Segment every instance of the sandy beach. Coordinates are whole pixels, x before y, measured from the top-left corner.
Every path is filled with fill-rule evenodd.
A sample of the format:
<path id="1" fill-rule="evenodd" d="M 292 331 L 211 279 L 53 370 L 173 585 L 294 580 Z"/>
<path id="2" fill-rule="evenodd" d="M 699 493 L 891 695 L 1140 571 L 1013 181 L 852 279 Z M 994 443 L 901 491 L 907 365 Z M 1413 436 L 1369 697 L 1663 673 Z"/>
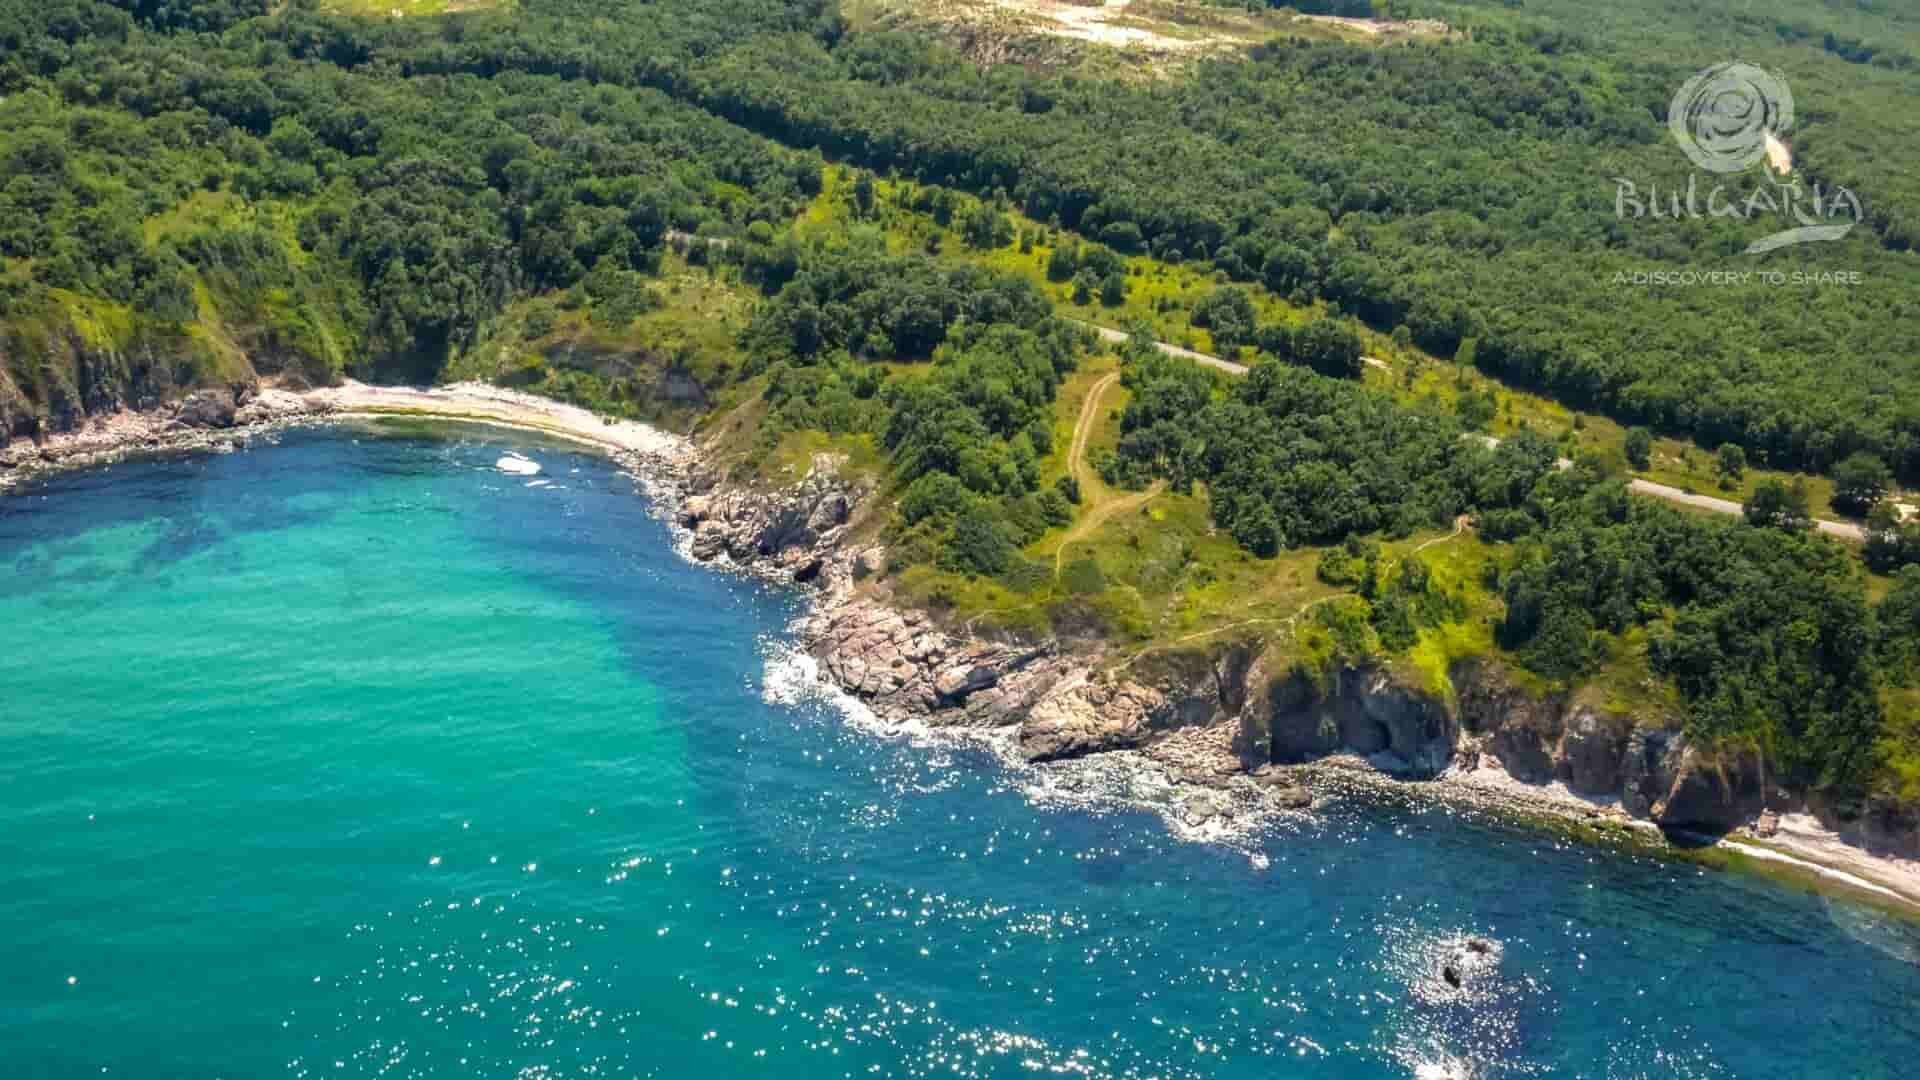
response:
<path id="1" fill-rule="evenodd" d="M 310 391 L 299 396 L 314 409 L 335 416 L 426 415 L 469 420 L 546 433 L 617 451 L 667 457 L 693 453 L 690 441 L 637 421 L 603 417 L 583 408 L 471 381 L 428 389 L 374 386 L 349 380 L 339 386 Z"/>
<path id="2" fill-rule="evenodd" d="M 556 436 L 611 452 L 675 461 L 694 452 L 690 441 L 643 423 L 600 416 L 584 408 L 479 383 L 460 383 L 431 389 L 375 386 L 349 380 L 337 386 L 301 391 L 264 386 L 231 411 L 228 425 L 188 423 L 182 410 L 122 411 L 93 418 L 76 430 L 51 434 L 37 443 L 22 437 L 0 448 L 0 492 L 46 472 L 95 467 L 136 455 L 176 452 L 223 452 L 239 448 L 246 439 L 281 428 L 357 417 L 422 416 L 477 422 Z"/>
<path id="3" fill-rule="evenodd" d="M 1712 845 L 1734 855 L 1787 868 L 1847 890 L 1875 896 L 1920 912 L 1920 862 L 1868 852 L 1845 841 L 1810 814 L 1779 814 L 1777 828 L 1770 836 L 1758 836 L 1751 825 L 1719 838 Z M 1517 781 L 1496 768 L 1472 770 L 1449 769 L 1435 784 L 1470 799 L 1485 799 L 1527 812 L 1547 813 L 1578 822 L 1605 821 L 1644 832 L 1649 839 L 1659 839 L 1660 831 L 1653 823 L 1628 816 L 1614 800 L 1589 798 L 1573 792 L 1560 782 L 1538 785 Z"/>

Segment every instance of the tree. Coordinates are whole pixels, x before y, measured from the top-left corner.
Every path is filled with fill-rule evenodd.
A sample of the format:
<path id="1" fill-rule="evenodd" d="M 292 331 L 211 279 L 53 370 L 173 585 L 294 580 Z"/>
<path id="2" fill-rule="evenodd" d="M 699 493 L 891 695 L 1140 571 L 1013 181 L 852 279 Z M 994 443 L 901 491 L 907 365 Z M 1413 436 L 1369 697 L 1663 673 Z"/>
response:
<path id="1" fill-rule="evenodd" d="M 1058 282 L 1067 281 L 1075 275 L 1079 262 L 1076 251 L 1067 243 L 1057 243 L 1050 252 L 1047 265 L 1047 276 L 1050 280 Z"/>
<path id="2" fill-rule="evenodd" d="M 1652 437 L 1651 432 L 1646 427 L 1636 426 L 1626 432 L 1624 444 L 1624 453 L 1629 464 L 1635 471 L 1645 471 L 1651 465 Z"/>
<path id="3" fill-rule="evenodd" d="M 1730 489 L 1736 486 L 1743 478 L 1746 465 L 1746 456 L 1743 449 L 1735 443 L 1722 443 L 1716 451 L 1716 471 L 1722 489 Z"/>
<path id="4" fill-rule="evenodd" d="M 945 553 L 944 560 L 951 569 L 991 576 L 1004 572 L 1011 563 L 1014 553 L 1013 546 L 999 522 L 979 513 L 960 517 L 955 523 L 952 541 Z"/>
<path id="5" fill-rule="evenodd" d="M 1124 276 L 1117 272 L 1107 274 L 1101 284 L 1100 299 L 1102 304 L 1109 307 L 1118 306 L 1124 302 L 1126 293 Z"/>
<path id="6" fill-rule="evenodd" d="M 1357 332 L 1344 320 L 1321 318 L 1308 323 L 1291 334 L 1291 347 L 1294 359 L 1320 373 L 1331 377 L 1349 379 L 1358 378 L 1364 370 L 1363 345 Z"/>
<path id="7" fill-rule="evenodd" d="M 1461 423 L 1466 427 L 1473 430 L 1483 430 L 1495 417 L 1498 407 L 1496 395 L 1492 389 L 1476 392 L 1469 391 L 1461 393 L 1455 402 L 1455 412 Z"/>
<path id="8" fill-rule="evenodd" d="M 871 173 L 861 169 L 853 186 L 853 197 L 855 208 L 862 218 L 872 215 L 875 201 L 875 184 Z"/>
<path id="9" fill-rule="evenodd" d="M 1904 521 L 1900 512 L 1889 500 L 1876 504 L 1869 513 L 1866 526 L 1865 561 L 1870 568 L 1879 573 L 1891 573 L 1906 565 L 1920 563 L 1920 524 Z"/>
<path id="10" fill-rule="evenodd" d="M 945 472 L 929 472 L 912 481 L 899 501 L 899 510 L 903 520 L 910 525 L 929 518 L 950 518 L 973 506 L 973 498 L 959 479 Z"/>
<path id="11" fill-rule="evenodd" d="M 1276 555 L 1285 542 L 1278 520 L 1271 506 L 1263 502 L 1241 512 L 1232 530 L 1236 539 L 1252 553 L 1262 558 L 1269 558 Z"/>
<path id="12" fill-rule="evenodd" d="M 1835 466 L 1832 473 L 1835 489 L 1830 503 L 1836 511 L 1853 516 L 1864 516 L 1889 493 L 1893 484 L 1892 472 L 1879 457 L 1861 450 L 1849 456 Z"/>
<path id="13" fill-rule="evenodd" d="M 1879 640 L 1878 647 L 1884 666 L 1896 670 L 1913 670 L 1920 661 L 1920 566 L 1909 565 L 1899 571 L 1890 590 L 1876 610 Z"/>
<path id="14" fill-rule="evenodd" d="M 1196 304 L 1190 318 L 1193 325 L 1210 331 L 1216 345 L 1225 350 L 1231 350 L 1254 340 L 1256 333 L 1256 317 L 1250 298 L 1244 289 L 1233 286 L 1225 286 L 1215 290 Z"/>
<path id="15" fill-rule="evenodd" d="M 1091 270 L 1081 270 L 1073 276 L 1071 299 L 1075 305 L 1084 305 L 1091 302 L 1100 286 L 1099 280 Z"/>
<path id="16" fill-rule="evenodd" d="M 1797 531 L 1810 527 L 1812 520 L 1804 485 L 1797 481 L 1791 486 L 1776 479 L 1768 479 L 1759 483 L 1750 497 L 1743 504 L 1743 511 L 1746 521 L 1751 525 Z"/>

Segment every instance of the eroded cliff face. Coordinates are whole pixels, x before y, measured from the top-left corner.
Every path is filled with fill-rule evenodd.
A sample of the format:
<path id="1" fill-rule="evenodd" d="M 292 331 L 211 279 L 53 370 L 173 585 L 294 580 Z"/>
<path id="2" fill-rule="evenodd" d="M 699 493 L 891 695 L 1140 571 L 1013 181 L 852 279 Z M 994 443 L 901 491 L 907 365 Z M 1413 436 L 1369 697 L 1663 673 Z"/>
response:
<path id="1" fill-rule="evenodd" d="M 1525 784 L 1562 784 L 1568 790 L 1669 828 L 1721 834 L 1751 820 L 1768 805 L 1781 810 L 1799 805 L 1781 790 L 1763 794 L 1760 758 L 1751 751 L 1710 751 L 1694 745 L 1680 732 L 1636 727 L 1634 719 L 1569 701 L 1565 695 L 1540 695 L 1515 685 L 1498 663 L 1471 661 L 1456 665 L 1450 673 L 1453 701 L 1407 686 L 1379 668 L 1346 666 L 1319 677 L 1293 672 L 1269 687 L 1263 707 L 1249 710 L 1241 721 L 1252 756 L 1291 764 L 1340 753 L 1362 756 L 1380 770 L 1413 778 L 1433 778 L 1446 772 L 1496 769 Z"/>
<path id="2" fill-rule="evenodd" d="M 223 360 L 204 345 L 176 332 L 155 330 L 142 325 L 96 326 L 80 317 L 55 313 L 0 329 L 0 446 L 16 438 L 38 441 L 50 434 L 74 431 L 90 417 L 130 410 L 151 412 L 206 386 L 224 387 L 229 393 L 244 393 L 258 383 L 251 365 L 237 355 Z"/>
<path id="3" fill-rule="evenodd" d="M 1250 706 L 1241 717 L 1243 743 L 1252 760 L 1294 765 L 1340 752 L 1365 757 L 1379 769 L 1401 775 L 1432 778 L 1446 769 L 1453 759 L 1459 728 L 1455 717 L 1442 703 L 1400 684 L 1384 671 L 1371 667 L 1341 666 L 1319 677 L 1295 670 L 1249 691 Z"/>

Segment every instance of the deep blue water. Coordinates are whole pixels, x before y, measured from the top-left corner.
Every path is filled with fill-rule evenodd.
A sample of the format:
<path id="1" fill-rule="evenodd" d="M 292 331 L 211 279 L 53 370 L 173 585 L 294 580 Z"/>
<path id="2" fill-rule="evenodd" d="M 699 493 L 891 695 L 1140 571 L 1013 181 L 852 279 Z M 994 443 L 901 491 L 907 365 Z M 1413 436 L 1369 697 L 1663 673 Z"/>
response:
<path id="1" fill-rule="evenodd" d="M 116 466 L 0 499 L 0 1063 L 6 1076 L 1204 1077 L 1585 1076 L 1897 1077 L 1920 1061 L 1920 979 L 1910 930 L 1762 880 L 1588 851 L 1426 808 L 1344 805 L 1316 820 L 1278 824 L 1250 849 L 1179 842 L 1147 811 L 1036 803 L 1025 780 L 981 752 L 870 735 L 821 698 L 768 700 L 796 598 L 683 564 L 630 481 L 593 456 L 465 428 L 434 438 L 309 431 L 248 453 Z M 1434 978 L 1434 950 L 1463 932 L 1504 943 L 1498 976 L 1464 996 Z M 540 484 L 493 467 L 513 447 L 541 464 Z"/>

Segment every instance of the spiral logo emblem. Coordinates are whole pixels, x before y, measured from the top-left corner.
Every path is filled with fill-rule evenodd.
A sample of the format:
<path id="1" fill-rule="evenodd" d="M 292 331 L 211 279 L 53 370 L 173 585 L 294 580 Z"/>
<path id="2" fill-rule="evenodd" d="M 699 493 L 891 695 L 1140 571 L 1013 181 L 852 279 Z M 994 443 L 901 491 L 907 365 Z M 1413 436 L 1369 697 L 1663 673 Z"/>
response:
<path id="1" fill-rule="evenodd" d="M 1687 81 L 1672 100 L 1668 126 L 1684 152 L 1699 167 L 1718 174 L 1742 172 L 1767 157 L 1767 136 L 1783 131 L 1793 123 L 1794 101 L 1785 80 L 1750 63 L 1727 62 L 1705 69 Z"/>

